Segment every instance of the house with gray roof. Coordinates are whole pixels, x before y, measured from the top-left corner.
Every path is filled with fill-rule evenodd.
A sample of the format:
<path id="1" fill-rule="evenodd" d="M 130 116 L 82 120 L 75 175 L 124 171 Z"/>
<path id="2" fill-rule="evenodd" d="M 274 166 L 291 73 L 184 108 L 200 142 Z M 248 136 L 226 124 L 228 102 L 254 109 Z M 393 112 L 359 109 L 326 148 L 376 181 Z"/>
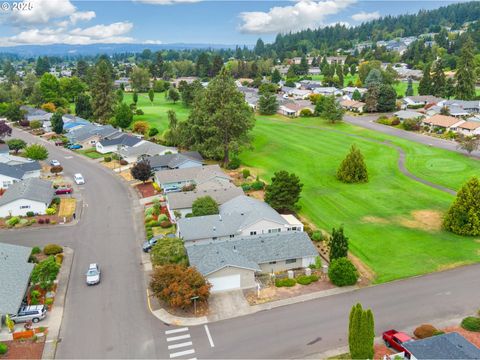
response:
<path id="1" fill-rule="evenodd" d="M 195 151 L 188 151 L 188 152 L 165 154 L 161 155 L 156 155 L 149 158 L 149 162 L 151 167 L 153 171 L 169 170 L 203 166 L 204 162 L 203 158 L 199 152 Z"/>
<path id="2" fill-rule="evenodd" d="M 103 125 L 87 124 L 81 127 L 76 127 L 72 129 L 67 131 L 66 137 L 68 138 L 69 142 L 79 144 L 85 148 L 89 148 L 94 147 L 96 143 L 104 138 L 120 134 L 118 130 L 114 128 L 110 125 Z"/>
<path id="3" fill-rule="evenodd" d="M 179 191 L 185 186 L 193 185 L 197 186 L 208 181 L 215 180 L 223 182 L 230 182 L 231 178 L 220 169 L 219 165 L 210 165 L 199 167 L 190 167 L 171 170 L 155 171 L 155 181 L 160 186 L 164 193 Z"/>
<path id="4" fill-rule="evenodd" d="M 177 236 L 184 239 L 185 246 L 201 243 L 208 243 L 217 240 L 224 240 L 244 236 L 251 236 L 263 234 L 268 234 L 292 231 L 303 231 L 303 225 L 294 217 L 290 215 L 281 215 L 266 203 L 257 199 L 244 195 L 240 195 L 219 206 L 219 215 L 211 215 L 185 218 L 177 220 Z"/>
<path id="5" fill-rule="evenodd" d="M 203 244 L 196 244 L 186 248 L 190 264 L 206 277 L 213 286 L 211 291 L 220 291 L 238 289 L 246 289 L 256 287 L 255 275 L 262 273 L 273 273 L 298 268 L 307 267 L 314 262 L 318 252 L 305 232 L 290 231 L 272 234 L 266 234 L 229 239 Z"/>
<path id="6" fill-rule="evenodd" d="M 31 253 L 31 248 L 22 246 L 0 243 L 0 318 L 4 315 L 12 315 L 17 313 L 25 296 L 30 280 L 31 273 L 35 264 L 27 262 Z"/>
<path id="7" fill-rule="evenodd" d="M 25 120 L 32 121 L 38 121 L 42 122 L 49 121 L 53 114 L 45 111 L 41 109 L 37 109 L 29 106 L 23 105 L 19 108 L 25 113 L 24 116 Z"/>
<path id="8" fill-rule="evenodd" d="M 150 161 L 150 158 L 157 155 L 162 155 L 176 153 L 178 148 L 165 146 L 148 141 L 143 141 L 135 146 L 122 146 L 119 152 L 120 156 L 129 163 L 135 163 L 139 161 L 147 159 Z"/>
<path id="9" fill-rule="evenodd" d="M 0 218 L 11 216 L 25 216 L 28 212 L 32 212 L 36 214 L 45 214 L 54 197 L 54 190 L 52 186 L 52 182 L 36 178 L 29 178 L 25 180 L 11 184 L 6 191 L 3 196 L 0 197 Z"/>
<path id="10" fill-rule="evenodd" d="M 144 142 L 144 140 L 132 135 L 124 133 L 119 133 L 102 139 L 95 144 L 97 152 L 104 154 L 114 152 L 118 152 L 119 149 L 133 147 L 137 146 Z"/>
<path id="11" fill-rule="evenodd" d="M 403 345 L 406 350 L 410 353 L 409 359 L 414 360 L 441 359 L 480 359 L 480 349 L 456 332 L 442 334 L 423 339 L 405 343 Z"/>
<path id="12" fill-rule="evenodd" d="M 217 181 L 209 181 L 198 186 L 192 191 L 168 193 L 166 197 L 167 201 L 167 208 L 170 214 L 171 219 L 175 219 L 177 218 L 176 214 L 179 214 L 178 218 L 185 218 L 186 215 L 192 212 L 192 205 L 195 200 L 201 197 L 209 196 L 215 200 L 219 206 L 236 197 L 244 194 L 242 188 L 234 186 L 232 183 L 221 182 Z"/>
<path id="13" fill-rule="evenodd" d="M 37 161 L 30 161 L 24 163 L 11 165 L 4 163 L 0 162 L 0 188 L 5 189 L 9 187 L 13 183 L 30 178 L 39 178 L 41 171 L 41 164 Z"/>
<path id="14" fill-rule="evenodd" d="M 425 115 L 416 111 L 406 109 L 408 110 L 401 110 L 394 113 L 394 114 L 399 120 L 403 121 L 407 119 L 420 119 L 425 117 Z"/>

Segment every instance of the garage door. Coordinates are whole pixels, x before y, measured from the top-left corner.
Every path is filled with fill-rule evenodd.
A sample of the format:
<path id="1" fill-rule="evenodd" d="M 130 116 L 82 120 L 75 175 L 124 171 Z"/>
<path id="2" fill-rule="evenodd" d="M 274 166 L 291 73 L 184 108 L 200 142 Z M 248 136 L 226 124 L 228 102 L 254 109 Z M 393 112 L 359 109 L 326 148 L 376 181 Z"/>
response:
<path id="1" fill-rule="evenodd" d="M 220 277 L 208 278 L 209 282 L 213 285 L 211 290 L 212 292 L 219 291 L 238 289 L 241 287 L 240 274 L 236 274 L 234 275 L 224 276 Z"/>

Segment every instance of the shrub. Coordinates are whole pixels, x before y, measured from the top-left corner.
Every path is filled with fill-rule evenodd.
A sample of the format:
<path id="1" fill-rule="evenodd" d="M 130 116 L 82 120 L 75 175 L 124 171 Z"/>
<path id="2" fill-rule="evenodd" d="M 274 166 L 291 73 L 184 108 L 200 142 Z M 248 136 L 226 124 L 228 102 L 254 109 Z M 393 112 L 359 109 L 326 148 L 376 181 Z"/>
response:
<path id="1" fill-rule="evenodd" d="M 241 163 L 240 164 L 240 159 L 236 157 L 233 157 L 229 162 L 227 166 L 227 169 L 233 170 L 238 169 Z"/>
<path id="2" fill-rule="evenodd" d="M 160 222 L 160 226 L 163 228 L 167 228 L 171 227 L 172 223 L 168 220 L 165 220 Z"/>
<path id="3" fill-rule="evenodd" d="M 33 247 L 31 253 L 33 255 L 35 255 L 41 253 L 41 249 L 38 247 Z"/>
<path id="4" fill-rule="evenodd" d="M 47 208 L 46 213 L 48 215 L 54 215 L 56 213 L 56 209 L 51 207 L 49 208 Z"/>
<path id="5" fill-rule="evenodd" d="M 104 158 L 104 162 L 111 162 L 112 160 L 111 156 L 105 156 Z"/>
<path id="6" fill-rule="evenodd" d="M 63 253 L 59 253 L 61 254 L 57 254 L 55 255 L 55 259 L 57 263 L 57 264 L 61 265 L 63 262 L 64 257 Z"/>
<path id="7" fill-rule="evenodd" d="M 1 342 L 0 343 L 0 355 L 2 355 L 6 354 L 8 350 L 8 346 L 5 343 Z"/>
<path id="8" fill-rule="evenodd" d="M 40 224 L 44 224 L 45 223 L 45 219 L 41 218 L 39 219 L 38 220 L 39 225 Z"/>
<path id="9" fill-rule="evenodd" d="M 310 278 L 311 282 L 317 282 L 319 279 L 320 278 L 316 275 L 312 274 L 311 276 L 310 274 Z"/>
<path id="10" fill-rule="evenodd" d="M 124 159 L 122 159 L 119 161 L 120 165 L 124 166 L 128 164 L 128 162 Z"/>
<path id="11" fill-rule="evenodd" d="M 48 218 L 45 219 L 45 224 L 50 224 L 50 219 Z"/>
<path id="12" fill-rule="evenodd" d="M 321 231 L 317 230 L 313 232 L 311 238 L 314 242 L 319 242 L 323 241 L 323 233 Z"/>
<path id="13" fill-rule="evenodd" d="M 158 129 L 153 127 L 153 128 L 150 129 L 148 133 L 149 136 L 152 137 L 156 136 L 159 132 L 159 130 Z"/>
<path id="14" fill-rule="evenodd" d="M 47 298 L 45 301 L 45 305 L 52 305 L 54 300 L 52 299 L 54 298 Z"/>
<path id="15" fill-rule="evenodd" d="M 283 279 L 276 279 L 275 282 L 275 286 L 278 287 L 291 287 L 295 286 L 296 282 L 296 280 L 295 279 L 285 278 Z"/>
<path id="16" fill-rule="evenodd" d="M 12 227 L 20 223 L 20 218 L 15 216 L 6 221 L 6 223 L 8 227 Z"/>
<path id="17" fill-rule="evenodd" d="M 195 189 L 196 185 L 194 184 L 187 184 L 189 185 L 185 185 L 182 187 L 182 191 L 184 192 L 193 191 Z"/>
<path id="18" fill-rule="evenodd" d="M 165 214 L 162 214 L 158 215 L 158 221 L 161 222 L 167 220 L 168 220 L 168 216 Z"/>
<path id="19" fill-rule="evenodd" d="M 178 238 L 165 238 L 156 243 L 152 248 L 150 253 L 151 261 L 154 266 L 162 266 L 170 264 L 175 264 L 188 266 L 188 261 L 187 254 L 182 240 Z"/>
<path id="20" fill-rule="evenodd" d="M 480 317 L 475 317 L 471 316 L 463 319 L 461 323 L 461 327 L 466 330 L 476 332 L 480 332 Z"/>
<path id="21" fill-rule="evenodd" d="M 414 330 L 414 334 L 416 338 L 421 339 L 422 339 L 434 336 L 436 331 L 438 331 L 433 325 L 429 324 L 422 324 Z"/>
<path id="22" fill-rule="evenodd" d="M 144 115 L 144 111 L 141 109 L 137 109 L 136 111 L 136 115 Z"/>
<path id="23" fill-rule="evenodd" d="M 30 293 L 30 304 L 33 305 L 38 305 L 39 303 L 39 298 L 41 294 L 40 293 L 38 290 L 32 290 Z"/>
<path id="24" fill-rule="evenodd" d="M 146 235 L 147 239 L 151 239 L 153 236 L 153 230 L 150 228 L 149 227 L 146 231 Z"/>
<path id="25" fill-rule="evenodd" d="M 35 215 L 33 211 L 28 211 L 26 214 L 27 217 L 33 217 Z"/>
<path id="26" fill-rule="evenodd" d="M 391 122 L 392 127 L 393 126 L 396 126 L 400 124 L 400 118 L 399 120 L 396 116 Z"/>
<path id="27" fill-rule="evenodd" d="M 27 120 L 20 120 L 19 123 L 19 125 L 23 127 L 27 127 L 30 126 L 30 122 Z"/>
<path id="28" fill-rule="evenodd" d="M 47 244 L 44 248 L 43 253 L 46 255 L 54 255 L 58 254 L 63 253 L 63 249 L 62 246 L 55 244 Z"/>
<path id="29" fill-rule="evenodd" d="M 152 185 L 155 191 L 160 192 L 161 188 L 160 187 L 157 183 L 153 182 Z"/>
<path id="30" fill-rule="evenodd" d="M 300 111 L 300 117 L 309 117 L 313 116 L 313 112 L 309 108 L 305 108 Z"/>
<path id="31" fill-rule="evenodd" d="M 301 285 L 308 285 L 313 281 L 310 278 L 310 276 L 305 275 L 301 275 L 296 278 L 296 282 Z"/>
<path id="32" fill-rule="evenodd" d="M 154 227 L 159 225 L 160 224 L 156 221 L 158 220 L 153 219 L 151 220 L 146 223 L 146 227 Z"/>
<path id="33" fill-rule="evenodd" d="M 47 259 L 35 265 L 35 266 L 31 274 L 31 282 L 34 284 L 39 284 L 42 289 L 46 290 L 50 289 L 53 282 L 56 278 L 58 274 L 60 267 L 56 262 L 54 256 L 49 256 Z"/>
<path id="34" fill-rule="evenodd" d="M 29 123 L 29 124 L 32 130 L 33 129 L 38 129 L 42 127 L 42 123 L 41 122 L 37 120 L 34 120 Z"/>
<path id="35" fill-rule="evenodd" d="M 54 199 L 53 197 L 52 204 L 57 205 L 59 205 L 61 201 L 61 199 L 59 197 L 55 197 Z"/>
<path id="36" fill-rule="evenodd" d="M 250 175 L 250 170 L 248 169 L 243 169 L 242 171 L 242 175 L 244 179 L 247 179 Z"/>
<path id="37" fill-rule="evenodd" d="M 256 191 L 263 190 L 265 186 L 264 182 L 257 180 L 251 184 L 251 189 Z"/>
<path id="38" fill-rule="evenodd" d="M 341 286 L 354 285 L 357 281 L 359 276 L 357 270 L 348 258 L 337 258 L 332 261 L 329 268 L 328 275 L 332 283 L 337 286 Z"/>
<path id="39" fill-rule="evenodd" d="M 248 183 L 243 183 L 241 186 L 244 192 L 246 192 L 252 189 L 250 184 Z"/>

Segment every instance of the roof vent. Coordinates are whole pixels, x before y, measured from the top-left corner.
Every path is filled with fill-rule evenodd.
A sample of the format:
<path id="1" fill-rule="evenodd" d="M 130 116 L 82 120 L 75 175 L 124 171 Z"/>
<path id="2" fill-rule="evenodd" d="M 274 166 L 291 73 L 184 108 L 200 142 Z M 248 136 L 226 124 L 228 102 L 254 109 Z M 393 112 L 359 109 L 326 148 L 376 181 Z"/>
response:
<path id="1" fill-rule="evenodd" d="M 214 225 L 213 227 L 213 231 L 216 231 L 216 227 Z"/>
<path id="2" fill-rule="evenodd" d="M 233 247 L 233 251 L 236 252 L 238 252 L 235 245 Z"/>
<path id="3" fill-rule="evenodd" d="M 219 221 L 222 221 L 222 217 L 220 213 L 219 216 Z"/>

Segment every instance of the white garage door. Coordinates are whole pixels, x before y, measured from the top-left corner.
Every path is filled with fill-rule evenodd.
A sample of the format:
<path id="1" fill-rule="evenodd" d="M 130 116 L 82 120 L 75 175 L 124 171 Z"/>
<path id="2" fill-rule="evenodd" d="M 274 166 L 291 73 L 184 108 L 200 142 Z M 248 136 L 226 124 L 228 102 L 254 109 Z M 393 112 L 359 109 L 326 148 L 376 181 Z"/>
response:
<path id="1" fill-rule="evenodd" d="M 238 289 L 241 287 L 240 274 L 236 274 L 234 275 L 224 276 L 220 277 L 208 278 L 209 282 L 213 285 L 211 290 L 212 292 L 219 291 Z"/>

